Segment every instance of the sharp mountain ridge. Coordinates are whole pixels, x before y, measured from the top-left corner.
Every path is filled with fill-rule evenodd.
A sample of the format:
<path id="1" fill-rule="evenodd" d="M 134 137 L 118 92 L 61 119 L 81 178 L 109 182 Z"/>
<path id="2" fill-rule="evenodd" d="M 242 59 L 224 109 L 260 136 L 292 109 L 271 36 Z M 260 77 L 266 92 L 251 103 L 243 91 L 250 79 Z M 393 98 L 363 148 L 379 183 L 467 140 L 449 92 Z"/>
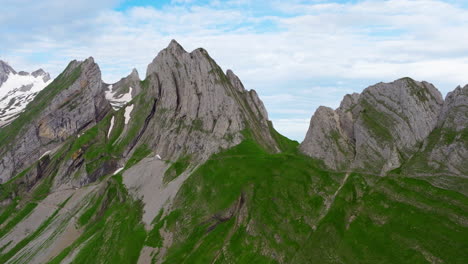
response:
<path id="1" fill-rule="evenodd" d="M 459 87 L 447 95 L 444 101 L 440 92 L 431 84 L 427 82 L 419 82 L 407 77 L 388 83 L 381 83 L 368 87 L 360 94 L 346 95 L 338 108 L 334 110 L 327 107 L 319 107 L 311 119 L 308 132 L 300 147 L 302 153 L 323 161 L 326 167 L 335 170 L 344 171 L 351 170 L 374 174 L 385 175 L 395 170 L 403 170 L 414 175 L 431 175 L 440 174 L 467 177 L 468 173 L 468 164 L 464 161 L 468 160 L 468 132 L 467 128 L 468 120 L 466 115 L 468 108 L 468 85 L 463 88 Z"/>
<path id="2" fill-rule="evenodd" d="M 319 107 L 311 120 L 311 125 L 303 144 L 285 138 L 274 129 L 262 102 L 254 90 L 248 90 L 231 70 L 223 71 L 203 48 L 188 52 L 174 40 L 149 63 L 143 80 L 137 70 L 113 84 L 103 82 L 100 69 L 93 58 L 70 62 L 63 72 L 35 95 L 14 120 L 0 128 L 0 263 L 335 263 L 466 263 L 468 240 L 467 120 L 468 86 L 457 88 L 444 99 L 432 84 L 405 78 L 389 83 L 378 83 L 357 94 L 346 95 L 338 109 Z M 7 64 L 0 64 L 0 70 L 10 76 L 16 72 Z"/>

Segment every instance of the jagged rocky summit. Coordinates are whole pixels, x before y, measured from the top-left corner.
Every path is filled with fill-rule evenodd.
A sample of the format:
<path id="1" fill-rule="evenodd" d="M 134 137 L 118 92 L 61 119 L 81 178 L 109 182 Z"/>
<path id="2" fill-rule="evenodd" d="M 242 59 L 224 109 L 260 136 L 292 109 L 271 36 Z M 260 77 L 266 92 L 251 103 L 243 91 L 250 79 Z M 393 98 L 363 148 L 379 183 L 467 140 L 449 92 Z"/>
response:
<path id="1" fill-rule="evenodd" d="M 0 133 L 2 144 L 0 155 L 0 179 L 5 182 L 29 166 L 46 153 L 50 155 L 70 137 L 78 137 L 101 120 L 110 112 L 112 107 L 118 112 L 108 119 L 108 137 L 118 128 L 120 134 L 114 145 L 120 147 L 109 160 L 103 161 L 104 165 L 101 170 L 84 173 L 78 182 L 84 184 L 95 178 L 98 174 L 109 173 L 125 162 L 138 147 L 143 145 L 169 160 L 176 160 L 183 156 L 190 156 L 192 160 L 204 161 L 212 154 L 240 143 L 244 137 L 243 133 L 248 131 L 273 152 L 280 150 L 270 134 L 270 125 L 265 107 L 254 90 L 247 91 L 234 73 L 228 69 L 226 75 L 204 49 L 197 49 L 190 53 L 186 52 L 177 42 L 172 41 L 168 47 L 160 52 L 156 58 L 149 64 L 145 80 L 141 82 L 136 70 L 115 84 L 107 84 L 103 83 L 98 65 L 90 58 L 82 62 L 72 61 L 61 75 L 39 94 L 37 99 L 27 107 L 24 114 Z M 69 161 L 66 166 L 82 164 L 71 171 L 80 171 L 80 166 L 86 166 L 78 151 L 74 160 Z M 59 173 L 70 174 L 70 169 L 61 168 Z"/>
<path id="2" fill-rule="evenodd" d="M 403 78 L 390 83 L 379 83 L 369 87 L 360 94 L 346 95 L 341 104 L 336 110 L 326 107 L 319 107 L 310 121 L 310 127 L 305 138 L 300 147 L 301 151 L 305 154 L 323 161 L 326 167 L 340 171 L 358 171 L 376 174 L 385 175 L 393 170 L 404 170 L 408 173 L 418 175 L 434 175 L 438 174 L 468 176 L 467 129 L 468 123 L 466 117 L 468 100 L 467 95 L 467 87 L 463 88 L 459 87 L 449 94 L 444 101 L 439 91 L 431 84 L 427 82 L 418 82 L 408 78 Z"/>
<path id="3" fill-rule="evenodd" d="M 444 101 L 432 84 L 404 78 L 389 84 L 379 83 L 358 94 L 347 95 L 337 110 L 321 107 L 312 118 L 307 138 L 301 145 L 282 136 L 271 125 L 265 107 L 254 90 L 246 90 L 240 80 L 231 70 L 223 71 L 203 48 L 188 52 L 173 40 L 149 65 L 143 81 L 136 70 L 114 84 L 103 83 L 99 67 L 91 57 L 83 61 L 74 61 L 33 99 L 13 121 L 0 129 L 0 263 L 377 263 L 465 263 L 467 258 L 468 186 L 466 175 L 466 127 L 467 87 L 455 89 Z"/>
<path id="4" fill-rule="evenodd" d="M 23 111 L 27 104 L 31 102 L 37 94 L 40 91 L 51 82 L 50 75 L 43 70 L 39 69 L 31 73 L 23 71 L 17 72 L 7 63 L 1 60 L 0 61 L 0 127 L 4 126 L 10 123 Z"/>

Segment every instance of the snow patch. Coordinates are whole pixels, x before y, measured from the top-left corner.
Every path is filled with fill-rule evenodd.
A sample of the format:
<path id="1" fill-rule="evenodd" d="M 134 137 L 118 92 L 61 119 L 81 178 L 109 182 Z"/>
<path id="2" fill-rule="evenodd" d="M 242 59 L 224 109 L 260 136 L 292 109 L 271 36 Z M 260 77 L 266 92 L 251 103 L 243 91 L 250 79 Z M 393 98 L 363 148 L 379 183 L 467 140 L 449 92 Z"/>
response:
<path id="1" fill-rule="evenodd" d="M 122 167 L 118 169 L 112 174 L 114 175 L 118 174 L 120 172 L 125 168 L 123 167 Z"/>
<path id="2" fill-rule="evenodd" d="M 129 86 L 129 90 L 128 93 L 117 95 L 117 91 L 113 92 L 112 91 L 113 86 L 112 84 L 108 86 L 108 90 L 105 95 L 106 98 L 110 103 L 114 110 L 118 110 L 132 100 L 132 92 L 133 88 Z"/>
<path id="3" fill-rule="evenodd" d="M 134 105 L 128 105 L 130 106 L 125 107 L 125 111 L 124 115 L 125 119 L 125 125 L 127 125 L 130 119 L 130 115 L 134 107 Z"/>
<path id="4" fill-rule="evenodd" d="M 45 82 L 43 81 L 44 75 L 38 75 L 36 78 L 32 75 L 22 75 L 13 73 L 9 73 L 7 80 L 0 86 L 0 127 L 1 127 L 10 123 L 22 112 L 23 112 L 27 104 L 31 102 L 39 92 L 52 82 L 52 80 Z"/>
<path id="5" fill-rule="evenodd" d="M 41 159 L 47 155 L 50 154 L 51 151 L 47 151 L 43 153 L 39 159 Z"/>
<path id="6" fill-rule="evenodd" d="M 114 125 L 114 116 L 111 118 L 110 125 L 107 137 L 109 138 Z"/>

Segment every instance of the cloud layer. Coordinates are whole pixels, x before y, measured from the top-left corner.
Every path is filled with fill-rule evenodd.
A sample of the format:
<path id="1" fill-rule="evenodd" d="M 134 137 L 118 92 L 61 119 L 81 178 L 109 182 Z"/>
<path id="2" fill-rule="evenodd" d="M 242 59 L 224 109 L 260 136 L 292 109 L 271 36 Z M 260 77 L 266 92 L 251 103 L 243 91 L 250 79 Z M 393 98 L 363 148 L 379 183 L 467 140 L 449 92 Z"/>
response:
<path id="1" fill-rule="evenodd" d="M 276 127 L 288 136 L 301 141 L 307 129 L 309 118 L 319 105 L 337 106 L 345 93 L 358 92 L 377 81 L 389 81 L 406 76 L 434 83 L 444 94 L 458 85 L 468 83 L 468 9 L 454 2 L 430 0 L 342 1 L 266 1 L 235 0 L 231 1 L 170 1 L 157 7 L 142 3 L 135 5 L 115 0 L 66 2 L 56 0 L 34 1 L 22 1 L 0 0 L 2 6 L 11 11 L 0 17 L 0 23 L 9 26 L 1 28 L 0 59 L 5 59 L 18 69 L 32 70 L 41 66 L 56 76 L 72 60 L 93 56 L 102 68 L 104 81 L 113 82 L 126 75 L 136 66 L 143 77 L 148 64 L 174 37 L 188 50 L 205 47 L 224 69 L 233 69 L 240 77 L 247 88 L 257 90 L 264 101 Z"/>

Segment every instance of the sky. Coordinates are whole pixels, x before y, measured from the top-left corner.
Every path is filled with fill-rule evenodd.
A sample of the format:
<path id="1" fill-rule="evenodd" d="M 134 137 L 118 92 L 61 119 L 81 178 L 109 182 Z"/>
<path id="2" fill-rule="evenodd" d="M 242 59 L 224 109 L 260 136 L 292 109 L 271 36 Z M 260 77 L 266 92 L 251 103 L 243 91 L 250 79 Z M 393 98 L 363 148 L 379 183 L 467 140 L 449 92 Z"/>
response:
<path id="1" fill-rule="evenodd" d="M 160 1 L 138 0 L 88 0 L 74 1 L 52 0 L 33 1 L 19 0 L 0 0 L 2 11 L 0 15 L 0 57 L 18 70 L 32 71 L 41 67 L 56 77 L 72 59 L 83 60 L 92 55 L 99 65 L 105 82 L 112 83 L 129 74 L 133 68 L 137 69 L 141 77 L 145 76 L 147 66 L 162 48 L 166 47 L 174 38 L 188 51 L 201 47 L 205 48 L 224 70 L 231 69 L 239 76 L 247 89 L 255 89 L 264 103 L 276 129 L 290 138 L 302 141 L 308 128 L 310 119 L 318 106 L 323 105 L 336 108 L 346 93 L 358 92 L 378 82 L 389 82 L 404 77 L 431 82 L 445 95 L 456 87 L 468 83 L 468 0 L 408 0 L 368 1 L 274 0 L 164 0 Z"/>

